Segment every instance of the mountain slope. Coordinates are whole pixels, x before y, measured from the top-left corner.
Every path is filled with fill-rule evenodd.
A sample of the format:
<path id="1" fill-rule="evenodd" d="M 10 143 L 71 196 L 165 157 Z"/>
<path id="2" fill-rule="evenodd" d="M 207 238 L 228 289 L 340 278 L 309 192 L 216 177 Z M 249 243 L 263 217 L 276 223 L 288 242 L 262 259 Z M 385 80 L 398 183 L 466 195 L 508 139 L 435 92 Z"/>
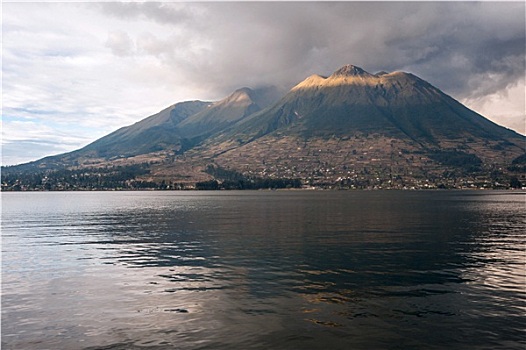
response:
<path id="1" fill-rule="evenodd" d="M 205 109 L 180 123 L 178 127 L 180 134 L 189 139 L 197 138 L 202 139 L 229 126 L 238 121 L 262 109 L 256 102 L 256 92 L 249 88 L 245 87 L 237 90 L 223 100 L 217 102 Z"/>
<path id="2" fill-rule="evenodd" d="M 354 66 L 344 66 L 329 77 L 313 75 L 297 85 L 275 105 L 246 119 L 232 130 L 232 135 L 246 135 L 245 140 L 252 140 L 278 130 L 282 133 L 301 135 L 305 137 L 318 136 L 344 135 L 358 132 L 363 133 L 372 132 L 399 138 L 407 138 L 424 145 L 440 146 L 444 141 L 465 139 L 471 137 L 520 141 L 522 138 L 514 132 L 501 127 L 472 111 L 423 80 L 411 74 L 401 72 L 385 73 L 374 75 Z"/>
<path id="3" fill-rule="evenodd" d="M 78 152 L 105 158 L 120 156 L 129 156 L 148 153 L 170 148 L 176 148 L 180 146 L 181 138 L 178 134 L 177 129 L 179 124 L 189 117 L 209 107 L 212 103 L 199 101 L 189 101 L 175 104 L 167 108 L 156 114 L 142 120 L 130 126 L 122 128 L 88 145 Z"/>
<path id="4" fill-rule="evenodd" d="M 157 160 L 160 152 L 166 155 L 175 153 L 179 154 L 201 142 L 209 136 L 220 131 L 238 121 L 276 100 L 277 90 L 271 86 L 254 90 L 247 88 L 240 88 L 225 98 L 216 102 L 188 101 L 175 104 L 130 126 L 123 127 L 103 137 L 80 149 L 75 151 L 55 156 L 46 157 L 40 160 L 19 166 L 18 169 L 53 169 L 71 166 L 93 166 L 97 164 L 108 166 L 108 161 L 138 157 L 133 162 L 144 161 L 148 154 L 158 154 L 153 157 Z"/>
<path id="5" fill-rule="evenodd" d="M 181 152 L 191 147 L 208 136 L 261 109 L 256 101 L 262 103 L 267 102 L 259 98 L 264 95 L 248 88 L 240 88 L 227 97 L 217 102 L 190 101 L 178 103 L 169 107 L 154 115 L 144 119 L 130 126 L 122 128 L 96 141 L 73 154 L 73 156 L 83 155 L 106 158 L 135 156 L 148 153 L 169 150 Z"/>
<path id="6" fill-rule="evenodd" d="M 402 178 L 422 178 L 435 182 L 445 176 L 459 179 L 468 175 L 473 177 L 499 174 L 517 157 L 524 153 L 525 137 L 486 119 L 418 77 L 402 72 L 371 74 L 355 66 L 344 66 L 329 77 L 313 75 L 297 85 L 277 103 L 242 120 L 226 131 L 207 140 L 189 154 L 204 155 L 220 168 L 231 169 L 251 176 L 279 178 L 298 177 L 305 181 L 333 183 L 342 179 L 382 179 L 393 187 L 394 181 L 400 181 L 397 186 L 404 187 Z"/>

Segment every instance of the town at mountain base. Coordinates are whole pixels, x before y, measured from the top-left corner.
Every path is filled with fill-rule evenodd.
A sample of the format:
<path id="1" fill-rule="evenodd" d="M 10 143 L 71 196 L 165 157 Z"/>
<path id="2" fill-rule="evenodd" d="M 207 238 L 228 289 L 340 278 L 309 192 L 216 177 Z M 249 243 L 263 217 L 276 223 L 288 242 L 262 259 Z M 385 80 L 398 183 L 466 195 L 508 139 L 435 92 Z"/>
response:
<path id="1" fill-rule="evenodd" d="M 333 188 L 344 189 L 427 189 L 450 188 L 520 188 L 526 184 L 526 137 L 496 124 L 471 110 L 422 79 L 408 73 L 400 72 L 371 74 L 358 67 L 346 65 L 328 77 L 312 75 L 281 96 L 272 88 L 249 89 L 243 87 L 219 102 L 188 101 L 175 104 L 156 114 L 134 124 L 120 129 L 76 151 L 2 169 L 2 190 L 185 189 Z"/>

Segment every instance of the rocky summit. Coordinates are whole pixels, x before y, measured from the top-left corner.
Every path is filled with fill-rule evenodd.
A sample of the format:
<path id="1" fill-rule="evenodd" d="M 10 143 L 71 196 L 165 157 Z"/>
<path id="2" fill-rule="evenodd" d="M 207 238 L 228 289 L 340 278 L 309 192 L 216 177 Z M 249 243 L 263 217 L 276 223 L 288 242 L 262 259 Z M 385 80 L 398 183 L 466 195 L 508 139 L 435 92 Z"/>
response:
<path id="1" fill-rule="evenodd" d="M 488 120 L 413 74 L 401 72 L 371 74 L 356 66 L 346 65 L 329 76 L 311 75 L 280 97 L 273 88 L 258 89 L 240 88 L 223 100 L 215 102 L 192 101 L 177 103 L 158 113 L 134 124 L 120 129 L 76 151 L 2 169 L 2 190 L 119 189 L 157 188 L 164 189 L 245 189 L 282 187 L 372 189 L 449 188 L 508 188 L 526 185 L 525 137 Z"/>

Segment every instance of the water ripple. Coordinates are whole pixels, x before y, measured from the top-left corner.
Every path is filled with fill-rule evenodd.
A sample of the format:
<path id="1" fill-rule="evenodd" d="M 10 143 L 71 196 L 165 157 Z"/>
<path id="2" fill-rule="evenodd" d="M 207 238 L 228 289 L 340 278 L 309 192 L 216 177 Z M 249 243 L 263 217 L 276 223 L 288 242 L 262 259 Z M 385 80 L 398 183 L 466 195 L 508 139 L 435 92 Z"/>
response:
<path id="1" fill-rule="evenodd" d="M 504 349 L 525 347 L 526 305 L 525 253 L 523 235 L 525 226 L 524 195 L 495 192 L 392 192 L 328 192 L 130 193 L 66 193 L 4 194 L 2 220 L 2 347 L 8 349 L 245 349 L 288 349 L 409 348 Z"/>

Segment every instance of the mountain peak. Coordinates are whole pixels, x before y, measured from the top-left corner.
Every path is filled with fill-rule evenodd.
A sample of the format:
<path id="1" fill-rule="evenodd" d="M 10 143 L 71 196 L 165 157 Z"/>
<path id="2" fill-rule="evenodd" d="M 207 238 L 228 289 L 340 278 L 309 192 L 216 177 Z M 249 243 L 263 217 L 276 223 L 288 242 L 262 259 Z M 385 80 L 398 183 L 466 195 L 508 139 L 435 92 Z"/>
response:
<path id="1" fill-rule="evenodd" d="M 248 95 L 252 93 L 253 91 L 253 90 L 247 87 L 243 87 L 234 91 L 232 95 L 237 94 L 246 94 Z"/>
<path id="2" fill-rule="evenodd" d="M 216 101 L 216 105 L 235 104 L 246 105 L 256 104 L 258 108 L 265 108 L 270 104 L 278 100 L 281 94 L 278 91 L 276 87 L 270 86 L 265 87 L 261 87 L 254 89 L 247 87 L 243 87 L 236 90 L 226 98 L 217 102 Z"/>
<path id="3" fill-rule="evenodd" d="M 253 93 L 252 89 L 245 87 L 241 87 L 243 88 L 238 89 L 231 94 L 226 98 L 233 100 L 241 101 L 242 100 L 251 100 L 252 98 L 252 93 Z"/>
<path id="4" fill-rule="evenodd" d="M 317 74 L 313 74 L 292 88 L 292 91 L 300 89 L 312 88 L 318 86 L 320 86 L 324 84 L 326 80 L 326 77 L 321 76 Z"/>
<path id="5" fill-rule="evenodd" d="M 222 100 L 217 102 L 217 104 L 222 104 L 235 102 L 240 103 L 253 103 L 253 90 L 247 87 L 243 87 L 234 91 L 233 93 L 226 98 Z"/>
<path id="6" fill-rule="evenodd" d="M 348 64 L 342 67 L 336 71 L 332 74 L 333 77 L 340 76 L 370 76 L 372 75 L 361 68 L 353 65 Z"/>

